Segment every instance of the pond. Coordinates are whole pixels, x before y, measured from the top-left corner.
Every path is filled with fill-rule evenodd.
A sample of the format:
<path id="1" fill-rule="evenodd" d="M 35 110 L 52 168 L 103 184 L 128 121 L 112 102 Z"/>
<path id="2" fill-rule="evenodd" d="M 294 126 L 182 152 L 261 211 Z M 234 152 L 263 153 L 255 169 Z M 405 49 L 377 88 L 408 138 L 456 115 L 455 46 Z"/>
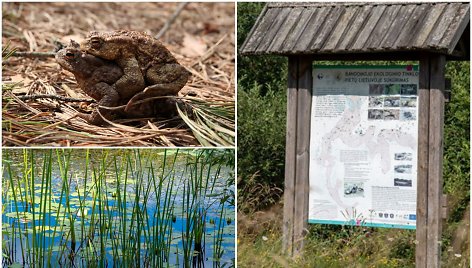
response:
<path id="1" fill-rule="evenodd" d="M 21 150 L 9 149 L 3 151 L 3 186 L 2 201 L 3 267 L 10 267 L 124 267 L 234 267 L 235 255 L 234 150 L 137 150 L 127 149 Z"/>

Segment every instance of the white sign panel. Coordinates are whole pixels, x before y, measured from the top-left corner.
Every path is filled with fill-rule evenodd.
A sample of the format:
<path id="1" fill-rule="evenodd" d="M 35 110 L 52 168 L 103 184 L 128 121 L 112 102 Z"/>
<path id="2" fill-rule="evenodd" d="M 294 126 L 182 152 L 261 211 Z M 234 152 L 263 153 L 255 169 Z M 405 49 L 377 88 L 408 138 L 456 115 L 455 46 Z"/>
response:
<path id="1" fill-rule="evenodd" d="M 313 96 L 311 116 L 309 223 L 345 224 L 380 227 L 416 229 L 417 148 L 418 132 L 418 66 L 318 66 L 314 68 L 313 80 Z"/>

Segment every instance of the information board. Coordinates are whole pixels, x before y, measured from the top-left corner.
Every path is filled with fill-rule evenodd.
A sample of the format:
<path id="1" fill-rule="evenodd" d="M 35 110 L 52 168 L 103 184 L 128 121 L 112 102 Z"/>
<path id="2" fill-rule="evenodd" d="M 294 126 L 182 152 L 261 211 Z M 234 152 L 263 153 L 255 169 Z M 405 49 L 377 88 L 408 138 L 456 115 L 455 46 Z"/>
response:
<path id="1" fill-rule="evenodd" d="M 313 95 L 311 116 L 310 149 L 310 168 L 309 223 L 364 225 L 365 226 L 416 229 L 417 148 L 418 132 L 418 66 L 315 66 L 313 76 Z"/>

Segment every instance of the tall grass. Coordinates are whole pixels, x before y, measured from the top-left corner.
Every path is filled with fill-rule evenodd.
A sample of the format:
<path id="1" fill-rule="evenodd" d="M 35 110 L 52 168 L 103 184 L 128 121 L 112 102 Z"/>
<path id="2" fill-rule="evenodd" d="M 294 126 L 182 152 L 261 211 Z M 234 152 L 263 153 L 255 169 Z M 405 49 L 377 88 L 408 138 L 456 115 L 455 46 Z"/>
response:
<path id="1" fill-rule="evenodd" d="M 168 267 L 172 266 L 201 267 L 205 264 L 205 255 L 214 261 L 213 265 L 219 267 L 225 251 L 222 238 L 227 208 L 222 199 L 214 197 L 222 194 L 215 186 L 219 179 L 224 164 L 212 161 L 218 154 L 216 150 L 182 151 L 163 150 L 161 155 L 145 150 L 121 150 L 121 156 L 109 150 L 80 150 L 80 162 L 73 154 L 79 150 L 26 150 L 5 150 L 3 163 L 5 174 L 3 202 L 11 210 L 6 214 L 11 224 L 4 231 L 4 265 L 18 264 L 24 267 L 40 266 L 45 267 Z M 210 210 L 216 210 L 218 216 L 212 241 L 214 249 L 207 252 L 205 245 Z M 15 154 L 22 154 L 23 162 L 17 166 L 12 162 L 19 157 Z"/>

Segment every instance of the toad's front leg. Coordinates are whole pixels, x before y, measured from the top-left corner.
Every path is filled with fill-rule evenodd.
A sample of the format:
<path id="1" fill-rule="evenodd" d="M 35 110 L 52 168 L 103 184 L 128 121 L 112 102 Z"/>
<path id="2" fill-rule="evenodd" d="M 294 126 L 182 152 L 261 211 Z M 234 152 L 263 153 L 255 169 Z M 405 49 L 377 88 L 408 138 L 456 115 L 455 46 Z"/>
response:
<path id="1" fill-rule="evenodd" d="M 114 85 L 117 90 L 120 94 L 122 99 L 130 98 L 136 94 L 137 92 L 142 91 L 145 87 L 145 81 L 137 60 L 133 57 L 117 60 L 118 65 L 123 69 L 123 76 L 116 81 Z"/>
<path id="2" fill-rule="evenodd" d="M 113 86 L 111 86 L 105 83 L 99 83 L 88 89 L 95 91 L 98 95 L 102 96 L 98 103 L 98 108 L 91 113 L 93 114 L 78 114 L 78 116 L 84 119 L 88 122 L 95 125 L 100 125 L 104 123 L 104 121 L 100 114 L 106 119 L 110 120 L 113 115 L 111 111 L 105 108 L 99 108 L 102 107 L 114 107 L 119 104 L 120 96 Z"/>

